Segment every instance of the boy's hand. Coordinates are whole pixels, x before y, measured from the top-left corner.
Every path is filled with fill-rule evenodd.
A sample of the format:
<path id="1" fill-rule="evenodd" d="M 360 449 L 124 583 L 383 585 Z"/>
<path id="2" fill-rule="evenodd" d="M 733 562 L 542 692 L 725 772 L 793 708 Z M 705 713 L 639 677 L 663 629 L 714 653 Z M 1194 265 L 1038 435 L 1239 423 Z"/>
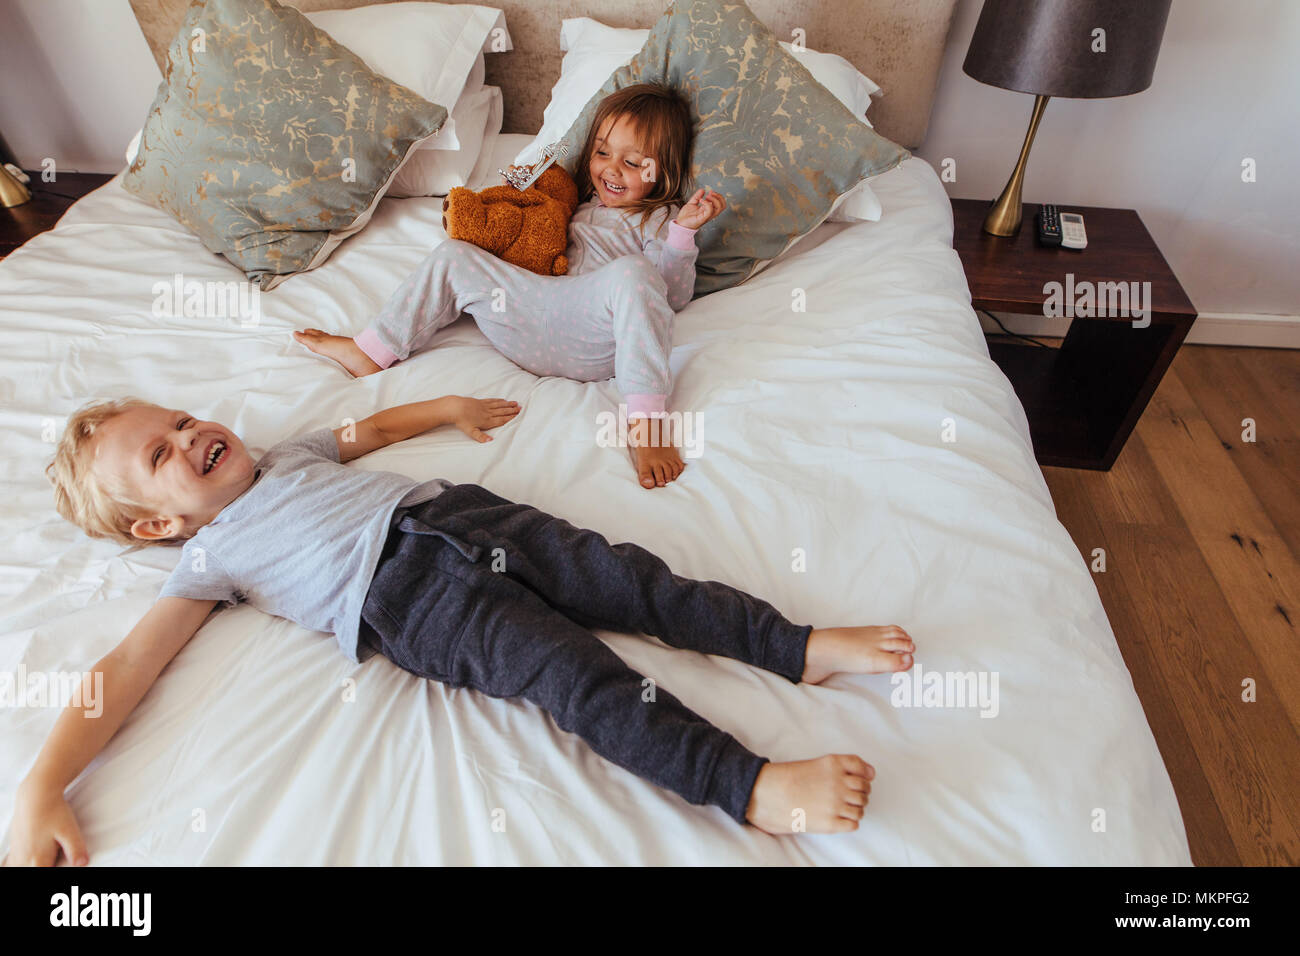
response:
<path id="1" fill-rule="evenodd" d="M 61 850 L 65 859 L 74 865 L 85 865 L 88 859 L 85 843 L 74 815 L 62 793 L 31 786 L 25 783 L 19 786 L 16 796 L 10 834 L 11 842 L 10 848 L 0 866 L 53 866 L 58 862 Z"/>
<path id="2" fill-rule="evenodd" d="M 679 211 L 676 221 L 683 227 L 697 229 L 721 213 L 726 207 L 726 200 L 721 194 L 702 188 L 697 190 L 691 198 Z"/>
<path id="3" fill-rule="evenodd" d="M 477 399 L 457 396 L 453 400 L 454 404 L 452 408 L 453 424 L 470 437 L 481 443 L 491 441 L 492 437 L 486 434 L 485 430 L 497 427 L 506 423 L 518 414 L 520 407 L 517 402 L 499 399 Z"/>
<path id="4" fill-rule="evenodd" d="M 500 399 L 475 399 L 461 396 L 449 395 L 435 399 L 417 402 L 386 409 L 350 426 L 334 429 L 341 464 L 444 425 L 454 425 L 478 442 L 491 441 L 484 431 L 506 423 L 518 414 L 520 407 L 517 402 Z"/>

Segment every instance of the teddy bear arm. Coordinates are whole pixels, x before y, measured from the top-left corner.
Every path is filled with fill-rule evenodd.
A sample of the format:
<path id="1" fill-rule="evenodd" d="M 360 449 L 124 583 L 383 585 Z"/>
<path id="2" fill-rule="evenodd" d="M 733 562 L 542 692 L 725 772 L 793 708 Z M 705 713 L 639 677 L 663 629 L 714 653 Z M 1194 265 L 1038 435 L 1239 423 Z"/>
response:
<path id="1" fill-rule="evenodd" d="M 504 202 L 486 203 L 479 194 L 458 187 L 452 190 L 444 204 L 444 224 L 450 238 L 469 242 L 498 256 L 517 239 L 524 221 L 524 210 Z"/>
<path id="2" fill-rule="evenodd" d="M 568 210 L 568 214 L 572 215 L 578 204 L 578 192 L 577 187 L 573 179 L 563 167 L 558 164 L 552 164 L 538 179 L 533 188 L 559 202 Z"/>

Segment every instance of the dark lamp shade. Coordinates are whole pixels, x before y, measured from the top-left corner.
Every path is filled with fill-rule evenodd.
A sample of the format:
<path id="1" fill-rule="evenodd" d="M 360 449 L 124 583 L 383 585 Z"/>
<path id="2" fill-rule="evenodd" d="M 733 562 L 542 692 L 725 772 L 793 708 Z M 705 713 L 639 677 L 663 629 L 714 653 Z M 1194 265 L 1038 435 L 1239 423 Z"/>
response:
<path id="1" fill-rule="evenodd" d="M 985 0 L 962 68 L 968 75 L 986 84 L 1030 94 L 1071 98 L 1096 98 L 1129 95 L 1146 89 L 1150 84 L 1172 0 Z M 1104 32 L 1105 52 L 1094 52 L 1098 28 Z"/>

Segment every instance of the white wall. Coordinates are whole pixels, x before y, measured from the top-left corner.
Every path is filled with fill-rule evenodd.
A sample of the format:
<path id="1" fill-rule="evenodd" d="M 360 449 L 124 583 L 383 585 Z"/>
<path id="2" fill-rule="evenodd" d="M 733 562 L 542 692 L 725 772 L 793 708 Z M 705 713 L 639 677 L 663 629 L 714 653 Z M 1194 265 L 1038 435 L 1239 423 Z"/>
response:
<path id="1" fill-rule="evenodd" d="M 1293 0 L 1174 0 L 1151 87 L 1137 95 L 1107 99 L 1052 99 L 1048 104 L 1030 155 L 1023 192 L 1024 201 L 1136 208 L 1200 313 L 1300 314 L 1300 92 L 1300 4 Z M 1031 96 L 980 84 L 960 69 L 982 4 L 977 0 L 959 0 L 927 139 L 918 153 L 938 168 L 945 156 L 956 159 L 956 182 L 946 184 L 952 197 L 994 199 L 1006 183 L 1022 144 L 1033 103 Z M 1243 184 L 1241 162 L 1246 156 L 1256 160 L 1257 182 Z"/>
<path id="2" fill-rule="evenodd" d="M 1141 94 L 1108 100 L 1051 100 L 1031 154 L 1024 191 L 1025 201 L 1137 208 L 1199 310 L 1203 313 L 1300 314 L 1300 179 L 1298 116 L 1300 112 L 1300 2 L 1290 0 L 1174 0 L 1152 87 Z M 67 170 L 116 171 L 123 166 L 122 151 L 144 119 L 160 77 L 126 0 L 0 0 L 0 130 L 24 166 L 37 168 L 47 155 Z M 947 186 L 956 197 L 994 198 L 1010 173 L 1027 125 L 1033 97 L 979 84 L 960 70 L 981 0 L 960 0 L 926 144 L 918 152 L 937 166 L 946 156 L 957 160 L 957 180 Z M 1256 159 L 1257 183 L 1241 182 L 1242 158 Z"/>
<path id="3" fill-rule="evenodd" d="M 71 171 L 116 172 L 125 166 L 124 149 L 144 122 L 161 77 L 127 0 L 0 0 L 0 132 L 24 168 L 39 169 L 44 158 L 54 158 L 58 168 Z"/>

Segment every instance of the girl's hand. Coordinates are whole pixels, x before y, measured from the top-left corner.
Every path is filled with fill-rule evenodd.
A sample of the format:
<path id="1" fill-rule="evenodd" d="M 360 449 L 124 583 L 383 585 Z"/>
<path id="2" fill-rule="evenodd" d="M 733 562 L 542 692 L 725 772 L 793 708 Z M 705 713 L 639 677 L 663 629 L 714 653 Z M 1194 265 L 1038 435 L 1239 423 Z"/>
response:
<path id="1" fill-rule="evenodd" d="M 721 194 L 702 188 L 697 190 L 688 202 L 683 205 L 678 214 L 676 221 L 683 227 L 697 229 L 725 210 L 727 202 Z"/>
<path id="2" fill-rule="evenodd" d="M 492 437 L 484 431 L 504 424 L 516 416 L 521 409 L 517 402 L 499 399 L 478 399 L 463 397 L 455 397 L 453 409 L 453 424 L 470 437 L 481 443 L 491 441 Z"/>
<path id="3" fill-rule="evenodd" d="M 0 866 L 53 866 L 59 861 L 61 849 L 63 858 L 73 865 L 84 865 L 88 858 L 85 843 L 74 815 L 62 793 L 20 786 L 16 794 L 10 834 L 11 846 Z"/>
<path id="4" fill-rule="evenodd" d="M 529 165 L 513 165 L 507 166 L 507 172 L 521 174 L 525 178 L 531 175 L 535 164 Z M 503 173 L 502 182 L 509 185 L 509 181 Z"/>

